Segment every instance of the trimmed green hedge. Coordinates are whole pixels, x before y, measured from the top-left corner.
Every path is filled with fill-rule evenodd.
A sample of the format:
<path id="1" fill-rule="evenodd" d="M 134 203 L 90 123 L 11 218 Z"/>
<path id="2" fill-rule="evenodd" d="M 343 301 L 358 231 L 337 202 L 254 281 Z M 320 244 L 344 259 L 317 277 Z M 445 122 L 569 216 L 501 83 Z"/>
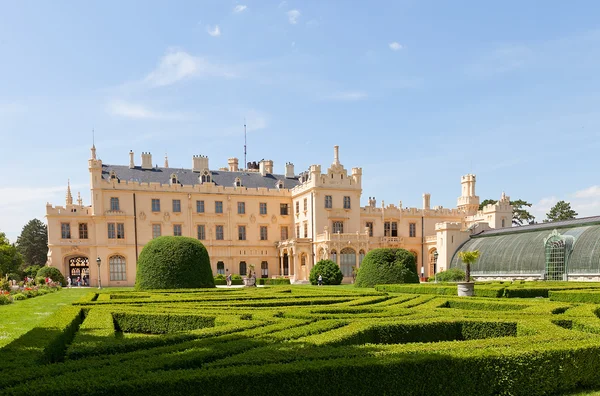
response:
<path id="1" fill-rule="evenodd" d="M 356 287 L 373 287 L 380 284 L 419 283 L 416 266 L 416 259 L 414 255 L 408 251 L 404 249 L 380 248 L 369 251 L 363 260 L 358 271 L 355 284 Z"/>
<path id="2" fill-rule="evenodd" d="M 458 268 L 450 268 L 450 269 L 438 273 L 428 278 L 428 282 L 455 282 L 464 281 L 466 276 L 465 272 Z"/>
<path id="3" fill-rule="evenodd" d="M 227 284 L 226 279 L 215 279 L 214 281 L 215 285 L 225 285 Z M 231 285 L 243 285 L 243 279 L 232 279 Z"/>
<path id="4" fill-rule="evenodd" d="M 158 314 L 144 314 L 117 312 L 113 314 L 113 320 L 118 331 L 135 333 L 162 334 L 190 330 L 194 330 L 206 327 L 213 327 L 215 322 L 215 317 L 192 315 Z"/>
<path id="5" fill-rule="evenodd" d="M 260 285 L 290 285 L 290 279 L 288 278 L 260 278 L 258 279 L 257 280 L 257 284 Z"/>
<path id="6" fill-rule="evenodd" d="M 152 240 L 145 245 L 140 254 L 137 267 L 136 283 L 135 287 L 139 290 L 160 289 L 198 288 L 210 288 L 215 287 L 213 275 L 207 250 L 201 242 L 192 238 L 176 236 L 162 236 Z"/>
<path id="7" fill-rule="evenodd" d="M 343 275 L 340 268 L 336 263 L 331 260 L 319 260 L 311 270 L 309 277 L 310 282 L 313 286 L 318 284 L 318 276 L 321 275 L 322 279 L 323 285 L 340 285 L 343 279 Z"/>

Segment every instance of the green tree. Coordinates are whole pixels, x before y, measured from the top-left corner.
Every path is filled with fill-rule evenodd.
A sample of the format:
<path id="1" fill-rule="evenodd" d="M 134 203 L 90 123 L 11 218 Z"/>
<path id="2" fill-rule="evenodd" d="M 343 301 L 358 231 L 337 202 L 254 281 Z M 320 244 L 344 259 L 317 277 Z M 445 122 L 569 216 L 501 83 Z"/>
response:
<path id="1" fill-rule="evenodd" d="M 331 260 L 321 260 L 315 264 L 310 273 L 309 276 L 310 283 L 313 285 L 318 285 L 318 276 L 321 275 L 324 285 L 340 285 L 343 279 L 343 275 L 340 268 L 336 263 Z"/>
<path id="2" fill-rule="evenodd" d="M 462 251 L 458 253 L 458 256 L 463 263 L 464 263 L 466 267 L 465 274 L 465 280 L 470 283 L 470 266 L 474 264 L 480 256 L 480 252 L 477 250 L 473 250 L 475 251 Z"/>
<path id="3" fill-rule="evenodd" d="M 47 226 L 41 221 L 37 219 L 31 220 L 24 226 L 20 235 L 17 239 L 16 245 L 19 252 L 23 257 L 25 266 L 31 266 L 35 265 L 43 267 L 47 261 L 48 245 Z"/>
<path id="4" fill-rule="evenodd" d="M 567 220 L 574 219 L 579 214 L 571 209 L 570 203 L 565 201 L 561 200 L 554 205 L 546 215 L 547 219 L 543 222 L 549 222 Z"/>
<path id="5" fill-rule="evenodd" d="M 517 226 L 521 226 L 525 224 L 529 224 L 534 223 L 535 217 L 526 210 L 525 207 L 531 207 L 532 203 L 519 199 L 518 200 L 510 201 L 511 206 L 513 206 L 513 213 L 512 224 Z M 482 210 L 486 205 L 491 204 L 495 204 L 499 201 L 491 199 L 485 199 L 479 206 L 479 210 Z"/>
<path id="6" fill-rule="evenodd" d="M 373 287 L 377 284 L 419 283 L 419 279 L 416 264 L 416 258 L 414 254 L 404 249 L 392 248 L 379 248 L 371 250 L 367 253 L 362 262 L 357 275 L 355 285 L 357 287 Z"/>
<path id="7" fill-rule="evenodd" d="M 17 273 L 23 262 L 23 258 L 22 257 L 15 246 L 10 244 L 5 234 L 0 232 L 0 276 L 4 276 L 9 273 Z"/>

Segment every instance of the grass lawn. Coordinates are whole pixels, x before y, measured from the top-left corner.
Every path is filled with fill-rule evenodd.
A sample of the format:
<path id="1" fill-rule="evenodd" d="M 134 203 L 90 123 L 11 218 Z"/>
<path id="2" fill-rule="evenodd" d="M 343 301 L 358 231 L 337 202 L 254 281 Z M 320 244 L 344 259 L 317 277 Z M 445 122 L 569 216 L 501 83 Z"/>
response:
<path id="1" fill-rule="evenodd" d="M 0 348 L 27 332 L 36 326 L 47 317 L 55 312 L 62 306 L 67 305 L 77 300 L 82 296 L 96 289 L 84 288 L 64 288 L 60 291 L 25 300 L 16 301 L 11 304 L 0 306 Z"/>

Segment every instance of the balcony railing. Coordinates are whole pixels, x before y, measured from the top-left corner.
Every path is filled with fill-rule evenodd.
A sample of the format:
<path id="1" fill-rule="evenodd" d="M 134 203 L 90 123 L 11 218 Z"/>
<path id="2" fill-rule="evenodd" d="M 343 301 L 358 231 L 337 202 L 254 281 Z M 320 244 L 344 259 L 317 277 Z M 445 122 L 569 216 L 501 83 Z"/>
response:
<path id="1" fill-rule="evenodd" d="M 336 241 L 355 241 L 368 242 L 369 238 L 367 234 L 363 233 L 362 234 L 358 233 L 322 233 L 316 235 L 315 242 Z"/>

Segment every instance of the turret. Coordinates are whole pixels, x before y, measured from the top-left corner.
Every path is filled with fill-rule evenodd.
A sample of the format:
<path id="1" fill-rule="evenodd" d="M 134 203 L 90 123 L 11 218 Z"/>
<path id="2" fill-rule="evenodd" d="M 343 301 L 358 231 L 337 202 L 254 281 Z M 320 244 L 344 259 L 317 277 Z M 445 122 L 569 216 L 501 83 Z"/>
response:
<path id="1" fill-rule="evenodd" d="M 285 177 L 288 178 L 293 178 L 295 177 L 294 170 L 294 164 L 290 162 L 288 163 L 286 163 L 285 172 Z"/>
<path id="2" fill-rule="evenodd" d="M 423 196 L 423 209 L 425 210 L 429 210 L 430 208 L 430 200 L 431 194 L 429 193 L 424 193 Z"/>
<path id="3" fill-rule="evenodd" d="M 461 180 L 462 192 L 461 197 L 458 198 L 457 205 L 458 209 L 466 211 L 469 216 L 476 213 L 479 207 L 479 197 L 475 195 L 475 190 L 476 176 L 472 174 L 467 174 L 469 175 L 462 176 Z"/>
<path id="4" fill-rule="evenodd" d="M 237 172 L 238 170 L 238 163 L 239 165 L 238 158 L 233 157 L 235 158 L 230 158 L 228 159 L 228 163 L 229 171 L 232 172 Z"/>

